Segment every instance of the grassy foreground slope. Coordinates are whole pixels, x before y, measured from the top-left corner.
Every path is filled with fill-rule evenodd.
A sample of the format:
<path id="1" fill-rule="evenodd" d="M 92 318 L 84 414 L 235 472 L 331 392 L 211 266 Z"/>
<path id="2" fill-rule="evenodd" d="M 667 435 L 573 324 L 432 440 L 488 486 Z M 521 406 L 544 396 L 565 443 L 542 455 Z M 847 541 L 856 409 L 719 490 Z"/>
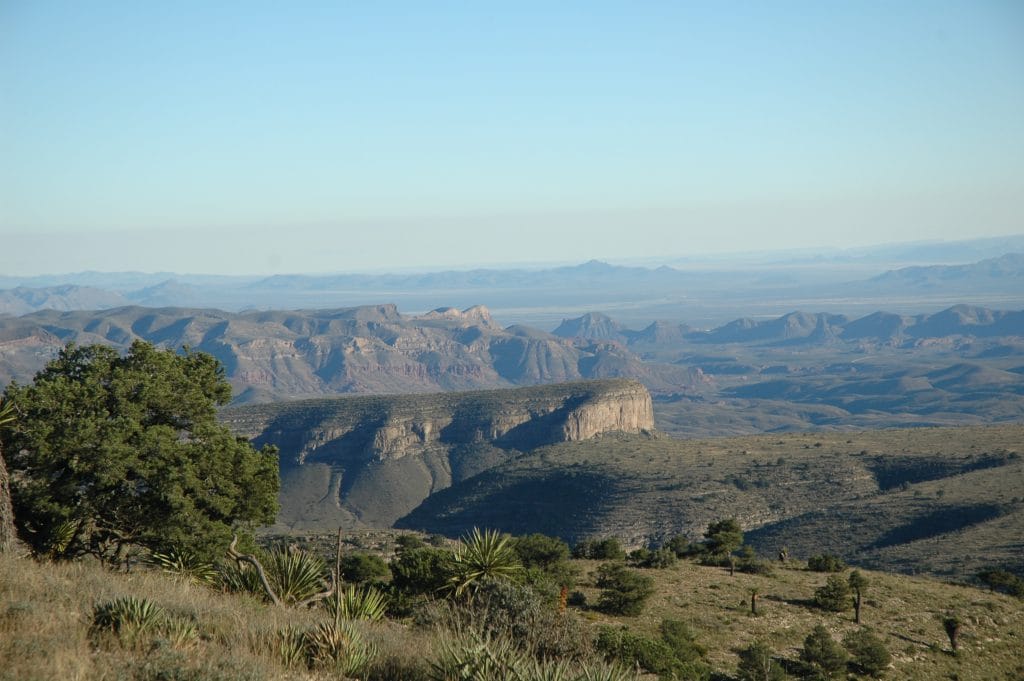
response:
<path id="1" fill-rule="evenodd" d="M 281 663 L 274 634 L 289 627 L 307 627 L 325 616 L 321 610 L 280 609 L 243 596 L 223 594 L 161 574 L 139 570 L 127 576 L 84 563 L 38 563 L 22 558 L 0 557 L 0 679 L 21 681 L 38 679 L 239 680 L 325 678 Z M 641 571 L 655 579 L 656 591 L 641 616 L 614 618 L 589 609 L 569 608 L 565 616 L 579 618 L 593 635 L 603 626 L 625 626 L 636 632 L 654 636 L 663 617 L 689 623 L 719 679 L 729 679 L 736 668 L 736 651 L 757 638 L 768 641 L 783 664 L 795 664 L 804 638 L 816 624 L 823 624 L 836 639 L 855 628 L 851 613 L 826 613 L 808 604 L 813 590 L 824 582 L 825 575 L 806 571 L 799 565 L 777 566 L 772 576 L 738 574 L 683 561 L 666 569 Z M 968 587 L 947 585 L 930 579 L 867 572 L 870 583 L 862 615 L 895 658 L 884 676 L 892 681 L 946 679 L 977 681 L 1020 679 L 1024 673 L 1024 611 L 1021 600 Z M 429 662 L 437 657 L 439 641 L 450 634 L 408 622 L 359 623 L 364 636 L 380 650 L 361 678 L 385 681 L 428 678 Z M 95 604 L 126 595 L 149 598 L 166 611 L 192 620 L 200 636 L 181 643 L 158 637 L 141 638 L 134 646 L 89 630 Z M 964 622 L 959 655 L 952 656 L 940 619 L 953 613 Z M 584 575 L 581 589 L 593 603 L 598 593 L 587 573 L 598 567 L 597 561 L 574 561 Z M 755 586 L 761 594 L 758 616 L 749 615 L 749 589 Z"/>
<path id="2" fill-rule="evenodd" d="M 998 565 L 1024 571 L 1024 431 L 1022 424 L 948 429 L 908 429 L 838 433 L 782 434 L 702 440 L 681 440 L 660 436 L 608 434 L 587 442 L 564 443 L 536 449 L 432 495 L 420 507 L 399 521 L 398 526 L 456 536 L 479 524 L 516 534 L 542 532 L 574 542 L 588 536 L 615 535 L 632 546 L 661 542 L 678 533 L 696 539 L 712 520 L 736 516 L 752 545 L 772 557 L 783 547 L 802 558 L 828 550 L 857 565 L 911 573 L 924 572 L 963 580 L 985 566 Z"/>

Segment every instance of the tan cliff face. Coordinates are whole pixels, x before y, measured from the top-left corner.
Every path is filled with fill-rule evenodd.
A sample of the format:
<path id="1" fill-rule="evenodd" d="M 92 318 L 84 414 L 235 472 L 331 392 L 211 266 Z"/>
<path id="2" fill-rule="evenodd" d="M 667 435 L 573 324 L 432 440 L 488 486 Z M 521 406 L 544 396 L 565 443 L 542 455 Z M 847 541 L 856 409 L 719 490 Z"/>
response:
<path id="1" fill-rule="evenodd" d="M 257 445 L 273 444 L 281 448 L 282 502 L 281 524 L 295 529 L 347 524 L 387 526 L 419 505 L 428 495 L 510 458 L 516 452 L 559 442 L 584 440 L 609 432 L 637 433 L 654 430 L 652 399 L 641 383 L 624 379 L 604 380 L 495 391 L 323 399 L 233 408 L 222 412 L 221 419 L 239 434 L 252 438 Z"/>

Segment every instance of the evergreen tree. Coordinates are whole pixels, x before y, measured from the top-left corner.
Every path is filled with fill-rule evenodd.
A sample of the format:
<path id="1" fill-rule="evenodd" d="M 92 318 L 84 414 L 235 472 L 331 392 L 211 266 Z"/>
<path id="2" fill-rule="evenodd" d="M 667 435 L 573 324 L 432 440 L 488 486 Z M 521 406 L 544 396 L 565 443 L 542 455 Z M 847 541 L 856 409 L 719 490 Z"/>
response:
<path id="1" fill-rule="evenodd" d="M 809 674 L 812 678 L 827 680 L 836 678 L 841 672 L 845 670 L 848 657 L 844 649 L 834 640 L 825 627 L 819 624 L 812 631 L 805 640 L 800 657 L 807 667 Z"/>
<path id="2" fill-rule="evenodd" d="M 2 441 L 0 441 L 0 554 L 9 551 L 13 547 L 16 537 L 15 532 L 13 510 L 11 499 L 9 475 L 4 461 L 2 446 Z M 13 407 L 8 401 L 0 400 L 0 427 L 13 422 L 15 417 Z"/>
<path id="3" fill-rule="evenodd" d="M 711 523 L 704 535 L 705 539 L 704 543 L 707 551 L 713 556 L 720 558 L 729 555 L 743 544 L 743 533 L 737 521 L 733 517 Z"/>
<path id="4" fill-rule="evenodd" d="M 19 418 L 3 427 L 2 435 L 12 476 L 12 496 L 18 531 L 37 553 L 69 557 L 90 553 L 107 562 L 119 560 L 132 545 L 158 551 L 185 551 L 210 559 L 220 555 L 235 532 L 274 522 L 277 510 L 278 472 L 276 449 L 270 446 L 258 451 L 216 421 L 216 407 L 230 401 L 231 390 L 220 364 L 208 354 L 185 350 L 183 355 L 136 340 L 124 358 L 109 346 L 68 346 L 26 386 L 10 384 L 3 395 L 18 410 Z"/>

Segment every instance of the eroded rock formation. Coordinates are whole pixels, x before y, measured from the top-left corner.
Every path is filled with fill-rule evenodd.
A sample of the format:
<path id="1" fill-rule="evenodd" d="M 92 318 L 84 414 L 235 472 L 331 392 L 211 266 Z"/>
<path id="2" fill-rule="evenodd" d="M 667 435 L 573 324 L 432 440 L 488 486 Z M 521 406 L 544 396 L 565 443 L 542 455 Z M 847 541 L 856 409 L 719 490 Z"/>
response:
<path id="1" fill-rule="evenodd" d="M 323 527 L 359 524 L 386 527 L 421 503 L 430 494 L 535 447 L 561 442 L 585 440 L 607 432 L 637 433 L 654 430 L 651 396 L 640 383 L 622 378 L 506 390 L 381 397 L 347 397 L 232 408 L 221 413 L 224 422 L 259 445 L 274 444 L 281 448 L 282 510 L 279 521 L 288 527 Z"/>

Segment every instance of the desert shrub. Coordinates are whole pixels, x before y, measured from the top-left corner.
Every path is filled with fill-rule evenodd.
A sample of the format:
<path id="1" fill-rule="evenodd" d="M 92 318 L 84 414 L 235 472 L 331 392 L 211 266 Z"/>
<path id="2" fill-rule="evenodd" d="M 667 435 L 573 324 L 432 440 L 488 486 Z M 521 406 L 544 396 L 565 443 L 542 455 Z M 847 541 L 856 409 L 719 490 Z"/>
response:
<path id="1" fill-rule="evenodd" d="M 807 565 L 809 570 L 817 572 L 840 572 L 846 569 L 846 564 L 838 557 L 831 554 L 822 554 L 813 556 L 808 559 Z"/>
<path id="2" fill-rule="evenodd" d="M 341 576 L 344 581 L 361 583 L 385 578 L 389 573 L 388 567 L 384 560 L 378 555 L 360 552 L 345 555 L 341 561 Z"/>
<path id="3" fill-rule="evenodd" d="M 866 628 L 862 628 L 846 635 L 843 640 L 843 645 L 849 653 L 853 663 L 860 673 L 876 677 L 881 676 L 884 671 L 892 663 L 892 657 L 883 641 Z"/>
<path id="4" fill-rule="evenodd" d="M 677 660 L 684 662 L 692 662 L 702 659 L 706 653 L 706 649 L 697 642 L 695 634 L 689 626 L 682 621 L 665 619 L 660 626 L 661 639 L 671 648 Z"/>
<path id="5" fill-rule="evenodd" d="M 782 681 L 785 677 L 785 673 L 782 667 L 773 657 L 774 653 L 768 645 L 761 641 L 756 641 L 737 653 L 739 657 L 737 668 L 737 681 Z"/>
<path id="6" fill-rule="evenodd" d="M 852 604 L 849 582 L 838 575 L 829 575 L 825 585 L 815 590 L 813 599 L 816 606 L 822 609 L 834 612 L 842 612 L 850 608 Z"/>
<path id="7" fill-rule="evenodd" d="M 511 546 L 518 556 L 521 563 L 525 568 L 538 567 L 543 569 L 567 561 L 570 556 L 570 550 L 567 544 L 560 539 L 535 532 L 535 534 L 515 537 L 511 540 Z"/>
<path id="8" fill-rule="evenodd" d="M 814 679 L 834 679 L 845 671 L 848 657 L 846 652 L 832 637 L 824 626 L 818 624 L 807 637 L 800 653 L 800 658 L 804 664 L 808 676 Z"/>
<path id="9" fill-rule="evenodd" d="M 775 573 L 771 563 L 758 557 L 755 550 L 747 545 L 743 545 L 737 552 L 736 569 L 745 574 L 756 574 L 766 576 L 771 576 Z"/>
<path id="10" fill-rule="evenodd" d="M 529 586 L 502 580 L 487 579 L 482 581 L 471 599 L 457 604 L 447 604 L 446 618 L 440 618 L 440 623 L 456 630 L 471 629 L 486 637 L 507 639 L 514 642 L 521 650 L 538 659 L 578 659 L 587 655 L 591 648 L 589 635 L 576 618 L 561 613 Z"/>
<path id="11" fill-rule="evenodd" d="M 398 554 L 391 562 L 392 583 L 396 589 L 407 594 L 431 594 L 440 592 L 448 586 L 452 572 L 450 551 L 435 548 L 424 547 L 405 550 Z"/>
<path id="12" fill-rule="evenodd" d="M 601 560 L 620 560 L 624 558 L 626 554 L 619 541 L 616 537 L 609 537 L 599 540 L 585 540 L 577 544 L 573 549 L 572 555 L 575 558 Z"/>
<path id="13" fill-rule="evenodd" d="M 700 555 L 704 549 L 703 545 L 689 541 L 689 539 L 683 535 L 675 535 L 666 542 L 663 547 L 673 551 L 678 558 L 688 558 Z"/>
<path id="14" fill-rule="evenodd" d="M 680 659 L 671 645 L 664 640 L 655 639 L 631 632 L 626 628 L 603 627 L 599 633 L 595 645 L 608 661 L 613 661 L 628 667 L 637 667 L 665 679 L 682 679 L 703 680 L 710 677 L 710 668 L 698 659 Z"/>
<path id="15" fill-rule="evenodd" d="M 598 609 L 610 614 L 635 616 L 641 613 L 647 600 L 654 592 L 653 579 L 630 570 L 620 563 L 607 563 L 600 566 L 597 571 L 597 586 L 602 589 L 597 606 Z"/>
<path id="16" fill-rule="evenodd" d="M 633 565 L 641 568 L 662 569 L 670 567 L 676 563 L 677 559 L 676 554 L 668 548 L 661 548 L 653 550 L 645 548 L 641 548 L 630 553 L 627 560 Z"/>
<path id="17" fill-rule="evenodd" d="M 396 548 L 396 552 L 399 553 L 410 550 L 423 548 L 427 545 L 419 536 L 410 534 L 401 534 L 395 540 Z"/>
<path id="18" fill-rule="evenodd" d="M 978 579 L 991 590 L 1009 594 L 1019 598 L 1024 598 L 1024 579 L 1006 570 L 1000 569 L 991 568 L 980 571 L 977 575 Z"/>

